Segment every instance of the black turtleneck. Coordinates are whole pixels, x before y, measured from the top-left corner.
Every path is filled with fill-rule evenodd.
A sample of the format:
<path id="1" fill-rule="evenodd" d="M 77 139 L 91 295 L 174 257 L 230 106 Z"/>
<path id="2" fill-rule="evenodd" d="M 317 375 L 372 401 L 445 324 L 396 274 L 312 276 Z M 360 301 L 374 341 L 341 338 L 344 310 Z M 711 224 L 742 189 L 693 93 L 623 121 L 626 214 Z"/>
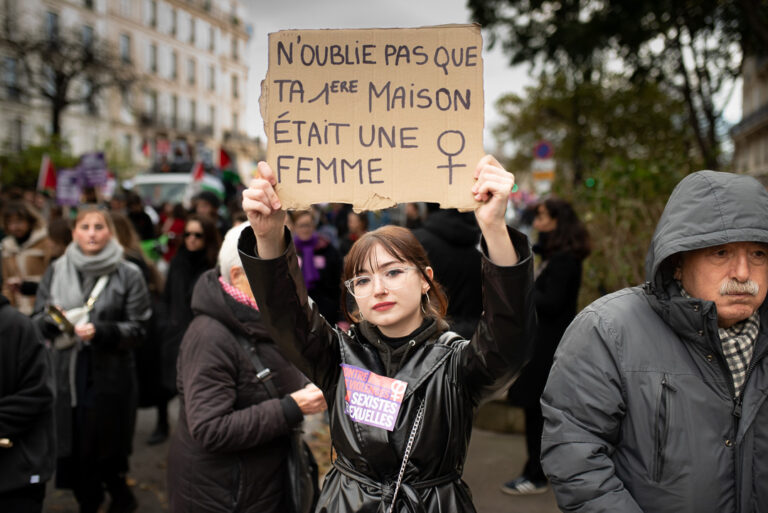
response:
<path id="1" fill-rule="evenodd" d="M 425 318 L 419 327 L 409 334 L 401 337 L 389 337 L 381 333 L 378 327 L 374 327 L 375 332 L 381 341 L 385 343 L 394 349 L 397 349 L 406 343 L 415 338 L 429 326 L 431 325 L 433 319 Z"/>

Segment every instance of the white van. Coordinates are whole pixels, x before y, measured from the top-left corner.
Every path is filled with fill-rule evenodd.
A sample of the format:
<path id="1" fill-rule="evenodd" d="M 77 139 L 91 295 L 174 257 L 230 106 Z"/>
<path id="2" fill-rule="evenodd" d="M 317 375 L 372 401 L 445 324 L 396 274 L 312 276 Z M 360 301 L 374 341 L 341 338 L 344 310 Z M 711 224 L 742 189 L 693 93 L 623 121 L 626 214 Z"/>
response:
<path id="1" fill-rule="evenodd" d="M 213 175 L 204 174 L 202 182 L 193 183 L 191 173 L 148 173 L 138 175 L 129 181 L 124 182 L 124 187 L 134 190 L 141 197 L 146 205 L 159 206 L 168 201 L 173 204 L 181 202 L 186 208 L 190 207 L 192 197 L 203 190 L 209 190 L 217 194 L 220 198 L 224 197 L 225 190 L 222 181 Z"/>

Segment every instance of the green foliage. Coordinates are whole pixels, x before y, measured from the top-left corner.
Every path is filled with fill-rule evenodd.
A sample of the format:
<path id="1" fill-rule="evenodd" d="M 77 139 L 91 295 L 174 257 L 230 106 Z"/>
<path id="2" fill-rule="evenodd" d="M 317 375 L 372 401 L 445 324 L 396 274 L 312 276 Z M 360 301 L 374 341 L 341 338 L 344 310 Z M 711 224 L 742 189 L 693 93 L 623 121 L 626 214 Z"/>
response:
<path id="1" fill-rule="evenodd" d="M 78 158 L 70 153 L 69 143 L 54 136 L 46 139 L 41 144 L 28 146 L 18 152 L 0 155 L 0 184 L 3 188 L 12 187 L 19 187 L 25 189 L 35 189 L 39 174 L 43 155 L 48 154 L 56 170 L 73 167 L 78 163 Z"/>
<path id="2" fill-rule="evenodd" d="M 701 168 L 701 161 L 697 159 L 690 127 L 684 120 L 686 107 L 677 100 L 667 97 L 660 88 L 648 83 L 636 84 L 610 72 L 595 75 L 595 82 L 582 83 L 563 73 L 541 76 L 540 83 L 527 89 L 524 97 L 509 95 L 499 100 L 498 106 L 504 121 L 493 130 L 500 143 L 514 143 L 518 149 L 508 163 L 508 167 L 523 178 L 533 159 L 532 150 L 536 141 L 546 139 L 553 144 L 557 171 L 554 192 L 572 203 L 589 230 L 593 245 L 592 255 L 585 262 L 581 306 L 606 293 L 644 281 L 644 257 L 656 224 L 670 192 L 684 175 Z"/>
<path id="3" fill-rule="evenodd" d="M 132 161 L 130 148 L 125 148 L 116 144 L 111 140 L 107 140 L 104 145 L 105 157 L 109 168 L 114 174 L 116 178 L 120 181 L 134 177 L 141 170 L 141 165 Z"/>
<path id="4" fill-rule="evenodd" d="M 594 179 L 594 186 L 588 187 L 586 183 L 575 187 L 563 182 L 556 184 L 555 192 L 571 201 L 590 232 L 593 249 L 592 253 L 585 262 L 580 304 L 584 306 L 602 295 L 625 287 L 639 284 L 645 281 L 644 268 L 645 256 L 658 220 L 672 190 L 679 181 L 693 169 L 687 166 L 665 163 L 658 164 L 643 160 L 625 160 L 619 156 L 596 169 L 590 178 Z"/>
<path id="5" fill-rule="evenodd" d="M 596 82 L 591 76 L 609 62 L 634 84 L 653 84 L 685 105 L 685 120 L 695 135 L 693 146 L 711 169 L 722 169 L 723 159 L 721 143 L 728 131 L 722 119 L 723 104 L 717 100 L 726 96 L 740 70 L 742 55 L 764 51 L 768 46 L 768 3 L 764 0 L 684 0 L 672 2 L 660 2 L 656 0 L 605 0 L 600 2 L 579 0 L 467 0 L 475 21 L 492 30 L 491 45 L 500 40 L 512 63 L 527 63 L 547 74 L 558 70 L 585 82 Z"/>

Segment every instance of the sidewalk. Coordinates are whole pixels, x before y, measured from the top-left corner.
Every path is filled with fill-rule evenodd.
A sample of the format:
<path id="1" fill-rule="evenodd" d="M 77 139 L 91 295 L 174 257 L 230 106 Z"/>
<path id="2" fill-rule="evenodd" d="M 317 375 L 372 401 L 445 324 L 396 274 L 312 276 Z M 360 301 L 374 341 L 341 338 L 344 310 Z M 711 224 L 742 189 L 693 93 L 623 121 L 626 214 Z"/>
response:
<path id="1" fill-rule="evenodd" d="M 527 458 L 524 437 L 518 434 L 502 434 L 474 427 L 464 474 L 464 479 L 470 487 L 476 508 L 479 513 L 555 513 L 559 512 L 551 489 L 544 494 L 520 497 L 509 496 L 500 491 L 500 486 L 505 482 L 518 476 Z"/>
<path id="2" fill-rule="evenodd" d="M 499 489 L 502 483 L 515 477 L 525 462 L 525 445 L 522 435 L 496 433 L 475 427 L 463 478 L 470 487 L 478 513 L 558 513 L 552 490 L 545 494 L 527 497 L 514 497 L 503 494 Z M 145 442 L 154 427 L 155 417 L 154 410 L 141 409 L 138 413 L 133 455 L 131 459 L 131 472 L 129 476 L 135 494 L 140 504 L 138 513 L 162 513 L 167 511 L 166 476 L 166 462 L 168 443 L 150 447 Z M 78 513 L 78 507 L 70 491 L 53 489 L 53 482 L 48 482 L 44 511 L 54 513 Z M 315 449 L 323 448 L 325 453 L 318 458 L 320 462 L 327 461 L 327 442 L 318 440 Z M 177 417 L 178 401 L 174 399 L 171 403 L 169 414 L 173 423 Z M 108 505 L 108 499 L 102 509 L 104 513 Z"/>

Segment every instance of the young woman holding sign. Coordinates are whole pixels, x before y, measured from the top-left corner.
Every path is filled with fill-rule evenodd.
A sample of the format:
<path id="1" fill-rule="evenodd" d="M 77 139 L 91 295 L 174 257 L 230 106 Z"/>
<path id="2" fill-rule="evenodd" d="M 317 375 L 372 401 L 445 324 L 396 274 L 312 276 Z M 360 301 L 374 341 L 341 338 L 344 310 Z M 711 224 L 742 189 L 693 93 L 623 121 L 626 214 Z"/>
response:
<path id="1" fill-rule="evenodd" d="M 469 490 L 461 478 L 471 432 L 474 408 L 486 397 L 509 384 L 531 354 L 535 318 L 532 300 L 532 260 L 527 238 L 504 225 L 506 204 L 514 179 L 492 156 L 485 156 L 478 164 L 471 193 L 479 204 L 475 214 L 482 231 L 484 315 L 471 341 L 447 331 L 445 316 L 447 301 L 435 279 L 424 250 L 408 230 L 390 225 L 365 234 L 354 244 L 345 262 L 342 307 L 353 326 L 347 333 L 328 324 L 307 296 L 290 235 L 284 228 L 285 213 L 273 188 L 276 182 L 274 173 L 265 162 L 259 164 L 260 175 L 244 193 L 243 206 L 253 230 L 244 230 L 239 243 L 242 261 L 266 326 L 283 353 L 324 392 L 330 415 L 331 438 L 338 457 L 324 484 L 316 512 L 474 512 Z"/>

